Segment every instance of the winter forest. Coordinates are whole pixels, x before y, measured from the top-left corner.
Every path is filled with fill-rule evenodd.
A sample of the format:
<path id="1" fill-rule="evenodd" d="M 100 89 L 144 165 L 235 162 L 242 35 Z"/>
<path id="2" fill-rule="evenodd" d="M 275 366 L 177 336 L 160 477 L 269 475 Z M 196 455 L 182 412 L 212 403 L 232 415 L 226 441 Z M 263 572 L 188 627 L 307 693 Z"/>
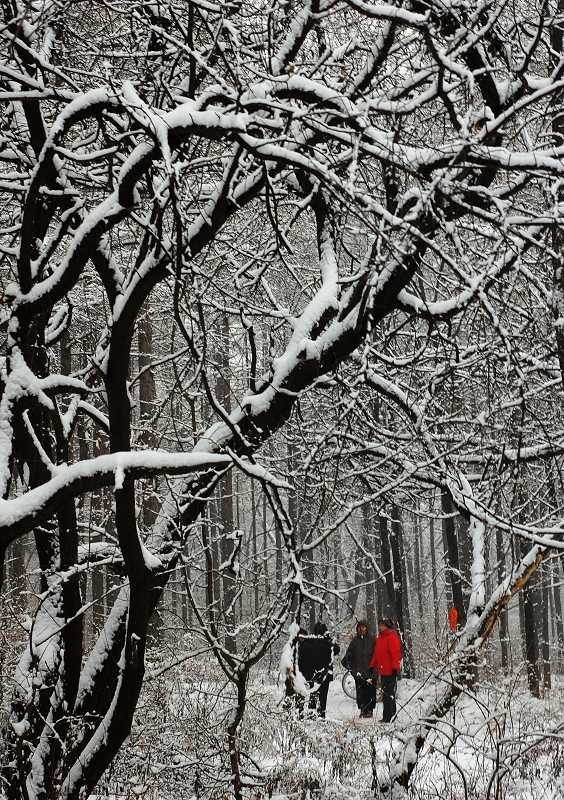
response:
<path id="1" fill-rule="evenodd" d="M 0 0 L 0 799 L 5 800 L 127 800 L 291 800 L 558 800 L 564 788 L 564 0 L 36 0 Z M 362 619 L 373 637 L 385 617 L 400 637 L 402 657 L 393 720 L 381 723 L 381 687 L 373 718 L 359 717 L 357 675 L 343 657 Z M 308 708 L 313 688 L 301 678 L 297 649 L 322 621 L 334 643 L 326 718 Z"/>

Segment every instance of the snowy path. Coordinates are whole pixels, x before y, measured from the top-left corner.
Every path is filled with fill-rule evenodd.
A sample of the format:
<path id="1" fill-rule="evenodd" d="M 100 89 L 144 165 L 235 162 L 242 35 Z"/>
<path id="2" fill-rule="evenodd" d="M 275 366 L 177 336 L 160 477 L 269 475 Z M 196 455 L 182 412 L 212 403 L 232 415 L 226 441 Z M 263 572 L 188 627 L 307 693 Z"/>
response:
<path id="1" fill-rule="evenodd" d="M 364 728 L 375 723 L 382 718 L 383 709 L 381 701 L 377 703 L 372 720 L 359 719 L 359 713 L 355 701 L 347 696 L 342 689 L 342 676 L 340 672 L 330 684 L 327 706 L 327 718 L 336 721 L 348 721 L 357 723 Z M 398 680 L 397 701 L 398 721 L 403 725 L 410 721 L 406 710 L 402 707 L 410 701 L 410 710 L 413 711 L 413 702 L 417 705 L 423 701 L 423 693 L 413 700 L 413 694 L 420 685 L 417 681 L 406 679 Z"/>

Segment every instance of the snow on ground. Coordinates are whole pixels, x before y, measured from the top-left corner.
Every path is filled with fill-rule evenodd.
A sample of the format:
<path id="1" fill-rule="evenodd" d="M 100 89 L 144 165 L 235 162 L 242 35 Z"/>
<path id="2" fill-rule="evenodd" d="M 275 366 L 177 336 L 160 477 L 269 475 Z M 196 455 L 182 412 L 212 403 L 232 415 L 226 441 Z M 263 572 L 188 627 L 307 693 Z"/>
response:
<path id="1" fill-rule="evenodd" d="M 560 800 L 564 797 L 564 749 L 561 738 L 541 740 L 541 733 L 563 723 L 564 688 L 556 689 L 544 700 L 534 700 L 522 687 L 492 686 L 482 687 L 477 697 L 469 694 L 460 698 L 453 713 L 430 735 L 412 779 L 410 795 L 418 800 L 472 798 L 488 800 Z M 432 685 L 421 686 L 418 681 L 404 679 L 398 683 L 398 716 L 392 725 L 379 724 L 383 707 L 378 703 L 373 719 L 359 719 L 355 702 L 344 694 L 339 676 L 330 686 L 326 719 L 278 719 L 278 752 L 265 759 L 265 750 L 273 740 L 267 735 L 262 740 L 262 768 L 271 771 L 272 788 L 280 793 L 286 788 L 286 797 L 299 796 L 298 790 L 305 788 L 328 800 L 358 800 L 379 796 L 377 787 L 385 782 L 391 753 L 412 733 L 421 709 L 436 690 Z"/>
<path id="2" fill-rule="evenodd" d="M 241 730 L 241 750 L 246 754 L 242 763 L 253 787 L 248 800 L 367 800 L 378 796 L 378 782 L 385 776 L 391 750 L 411 733 L 420 711 L 435 687 L 404 679 L 398 685 L 398 718 L 391 726 L 378 723 L 383 707 L 378 703 L 373 720 L 359 719 L 355 701 L 344 694 L 339 674 L 330 686 L 326 721 L 306 715 L 302 720 L 283 706 L 283 685 L 272 672 L 257 672 L 249 689 L 247 712 Z M 478 696 L 461 696 L 454 712 L 431 734 L 413 776 L 409 797 L 418 800 L 558 800 L 564 799 L 564 737 L 538 741 L 540 733 L 561 724 L 564 716 L 564 684 L 541 701 L 531 698 L 522 683 L 504 684 L 501 680 L 491 684 L 482 683 Z M 144 788 L 146 800 L 175 800 L 197 796 L 205 800 L 218 800 L 229 796 L 229 780 L 224 733 L 234 698 L 230 685 L 205 671 L 171 685 L 153 686 L 159 697 L 147 697 L 136 722 L 136 732 L 122 754 L 120 793 L 108 784 L 107 789 L 119 798 L 128 797 L 134 782 Z M 198 793 L 191 791 L 199 780 L 206 788 Z"/>

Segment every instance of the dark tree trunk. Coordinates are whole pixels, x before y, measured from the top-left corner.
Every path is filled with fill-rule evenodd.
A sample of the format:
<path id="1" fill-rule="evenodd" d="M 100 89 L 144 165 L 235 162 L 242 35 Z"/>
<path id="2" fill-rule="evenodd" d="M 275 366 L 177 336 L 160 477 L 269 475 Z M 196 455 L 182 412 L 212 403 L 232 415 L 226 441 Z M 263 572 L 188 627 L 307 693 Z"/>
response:
<path id="1" fill-rule="evenodd" d="M 273 518 L 274 535 L 275 543 L 275 567 L 276 581 L 277 585 L 281 585 L 283 578 L 283 547 L 282 532 L 278 518 Z M 263 521 L 265 536 L 268 529 L 268 509 L 266 496 L 263 493 Z"/>
<path id="2" fill-rule="evenodd" d="M 505 607 L 501 612 L 499 618 L 499 634 L 501 649 L 501 664 L 504 674 L 508 674 L 510 669 L 508 613 Z M 504 547 L 503 535 L 502 530 L 496 529 L 496 545 L 497 573 L 498 583 L 501 583 L 505 577 L 506 571 L 506 567 L 505 563 L 506 559 Z"/>
<path id="3" fill-rule="evenodd" d="M 213 538 L 214 533 L 213 529 L 212 516 L 213 502 L 210 502 L 206 508 L 201 527 L 202 544 L 205 563 L 205 592 L 207 611 L 212 626 L 215 622 L 216 618 L 216 567 L 214 563 Z"/>
<path id="4" fill-rule="evenodd" d="M 374 570 L 373 563 L 368 555 L 364 559 L 365 568 L 364 573 L 365 595 L 365 616 L 373 632 L 377 615 L 375 589 L 378 577 Z M 372 521 L 370 504 L 363 505 L 363 547 L 367 554 L 374 555 L 374 536 L 372 528 Z"/>
<path id="5" fill-rule="evenodd" d="M 233 535 L 235 528 L 233 484 L 233 475 L 232 470 L 228 470 L 221 479 L 218 489 L 220 498 L 219 503 L 220 530 L 219 547 L 221 562 L 225 566 L 232 559 L 235 542 Z M 217 352 L 218 372 L 216 383 L 216 397 L 222 408 L 227 414 L 231 414 L 230 355 L 230 340 L 229 319 L 227 315 L 223 315 L 221 322 L 221 334 Z M 224 568 L 221 573 L 221 588 L 222 614 L 226 628 L 225 639 L 226 645 L 232 652 L 236 652 L 236 642 L 233 632 L 235 628 L 235 601 L 237 589 L 236 574 L 232 568 Z"/>
<path id="6" fill-rule="evenodd" d="M 138 330 L 138 367 L 140 372 L 139 385 L 139 418 L 140 432 L 139 441 L 142 446 L 148 448 L 155 448 L 157 444 L 157 438 L 151 421 L 156 409 L 157 392 L 151 364 L 153 357 L 153 331 L 148 307 L 139 317 Z M 155 482 L 147 479 L 143 484 L 143 491 L 140 504 L 142 512 L 142 518 L 143 526 L 148 530 L 154 523 L 158 513 L 159 503 L 155 491 Z"/>
<path id="7" fill-rule="evenodd" d="M 396 595 L 392 565 L 390 538 L 388 528 L 388 521 L 386 517 L 380 516 L 379 521 L 381 552 L 381 558 L 382 570 L 384 574 L 386 588 L 384 606 L 384 615 L 398 621 L 398 611 L 396 603 Z"/>
<path id="8" fill-rule="evenodd" d="M 562 558 L 558 557 L 552 563 L 552 582 L 553 610 L 555 626 L 556 642 L 556 661 L 559 671 L 562 672 L 564 659 L 564 622 L 562 605 L 561 588 L 563 576 L 562 573 Z"/>
<path id="9" fill-rule="evenodd" d="M 304 536 L 303 523 L 304 507 L 300 505 L 300 500 L 297 488 L 290 492 L 288 502 L 288 513 L 294 530 L 296 541 L 298 545 L 302 544 Z M 305 614 L 302 606 L 302 624 L 306 624 L 312 632 L 316 619 L 316 606 L 314 602 L 306 600 Z M 294 483 L 297 487 L 297 482 L 295 479 L 297 469 L 296 456 L 296 448 L 293 441 L 289 440 L 288 445 L 287 454 L 288 472 L 294 479 Z M 309 552 L 302 562 L 303 575 L 305 584 L 311 586 L 314 578 L 314 568 L 312 559 L 313 555 Z"/>
<path id="10" fill-rule="evenodd" d="M 551 672 L 550 624 L 550 572 L 542 566 L 539 572 L 539 578 L 541 583 L 540 598 L 541 604 L 540 611 L 542 622 L 542 640 L 541 644 L 542 658 L 542 680 L 543 690 L 548 690 L 552 687 Z"/>
<path id="11" fill-rule="evenodd" d="M 429 523 L 429 536 L 431 567 L 431 581 L 433 604 L 433 613 L 435 638 L 438 642 L 440 628 L 439 619 L 439 603 L 437 581 L 437 568 L 435 534 L 435 519 L 431 516 Z M 434 513 L 434 509 L 431 505 L 431 513 Z"/>
<path id="12" fill-rule="evenodd" d="M 403 675 L 408 678 L 414 677 L 415 671 L 409 601 L 408 581 L 402 523 L 399 509 L 395 504 L 392 508 L 392 520 L 390 541 L 393 561 L 397 623 L 402 634 L 403 644 Z"/>
<path id="13" fill-rule="evenodd" d="M 266 602 L 270 602 L 271 592 L 271 582 L 269 560 L 269 556 L 270 550 L 268 532 L 266 527 L 263 512 L 262 550 L 262 569 L 264 584 L 264 597 Z M 258 505 L 259 501 L 257 500 L 255 511 L 255 523 L 258 529 Z"/>
<path id="14" fill-rule="evenodd" d="M 95 638 L 103 627 L 106 618 L 105 597 L 105 578 L 106 568 L 102 566 L 94 566 L 91 571 L 91 590 L 93 606 L 92 608 Z M 103 528 L 109 512 L 106 502 L 104 489 L 92 495 L 91 512 L 92 520 L 97 530 L 91 534 L 91 541 L 98 544 L 104 540 L 103 534 L 97 531 Z M 99 430 L 95 428 L 93 439 L 93 457 L 99 456 L 106 452 L 106 444 Z"/>
<path id="15" fill-rule="evenodd" d="M 417 607 L 419 626 L 422 628 L 424 624 L 424 610 L 422 584 L 422 564 L 421 551 L 422 547 L 421 536 L 421 526 L 419 518 L 415 514 L 414 523 L 414 580 L 417 598 Z"/>
<path id="16" fill-rule="evenodd" d="M 255 618 L 258 613 L 260 600 L 259 596 L 261 571 L 266 570 L 266 562 L 263 558 L 259 566 L 258 559 L 258 541 L 257 543 L 258 533 L 255 494 L 255 483 L 251 479 L 251 529 L 253 561 L 253 570 L 255 574 L 253 598 L 254 598 L 254 612 Z"/>
<path id="17" fill-rule="evenodd" d="M 523 588 L 520 594 L 520 603 L 522 610 L 523 641 L 529 690 L 534 697 L 541 697 L 541 681 L 539 635 L 539 615 L 538 610 L 540 602 L 540 594 L 538 590 L 538 574 L 534 574 Z M 520 540 L 519 550 L 523 558 L 528 551 L 528 543 Z"/>
<path id="18" fill-rule="evenodd" d="M 8 547 L 5 558 L 5 569 L 8 577 L 6 589 L 6 593 L 9 597 L 11 614 L 17 617 L 26 610 L 27 604 L 25 591 L 26 583 L 26 571 L 25 564 L 26 554 L 25 541 L 23 538 L 19 538 Z"/>
<path id="19" fill-rule="evenodd" d="M 451 592 L 452 604 L 457 611 L 459 627 L 463 627 L 466 621 L 466 611 L 463 596 L 457 537 L 455 523 L 454 508 L 450 495 L 443 489 L 441 495 L 441 506 L 443 517 L 443 540 L 445 551 L 448 580 Z"/>
<path id="20" fill-rule="evenodd" d="M 333 586 L 335 593 L 333 596 L 333 613 L 336 618 L 339 611 L 339 602 L 338 593 L 340 588 L 339 571 L 339 566 L 341 562 L 339 558 L 339 548 L 340 550 L 339 539 L 340 535 L 338 531 L 336 531 L 332 543 L 332 572 Z"/>
<path id="21" fill-rule="evenodd" d="M 382 572 L 385 572 L 383 563 L 382 524 L 386 522 L 383 517 L 378 516 L 375 520 L 375 528 L 374 551 L 376 560 Z M 386 615 L 387 580 L 383 580 L 381 576 L 378 576 L 378 580 L 375 587 L 376 603 L 378 618 Z"/>

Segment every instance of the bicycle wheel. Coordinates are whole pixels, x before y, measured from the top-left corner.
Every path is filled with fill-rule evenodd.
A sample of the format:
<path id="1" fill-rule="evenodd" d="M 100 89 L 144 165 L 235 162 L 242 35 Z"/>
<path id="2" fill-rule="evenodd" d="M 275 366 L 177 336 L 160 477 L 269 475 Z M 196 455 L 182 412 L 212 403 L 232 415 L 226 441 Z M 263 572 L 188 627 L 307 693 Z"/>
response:
<path id="1" fill-rule="evenodd" d="M 343 675 L 341 683 L 344 694 L 351 699 L 356 700 L 356 683 L 354 678 L 350 671 L 346 671 Z"/>

